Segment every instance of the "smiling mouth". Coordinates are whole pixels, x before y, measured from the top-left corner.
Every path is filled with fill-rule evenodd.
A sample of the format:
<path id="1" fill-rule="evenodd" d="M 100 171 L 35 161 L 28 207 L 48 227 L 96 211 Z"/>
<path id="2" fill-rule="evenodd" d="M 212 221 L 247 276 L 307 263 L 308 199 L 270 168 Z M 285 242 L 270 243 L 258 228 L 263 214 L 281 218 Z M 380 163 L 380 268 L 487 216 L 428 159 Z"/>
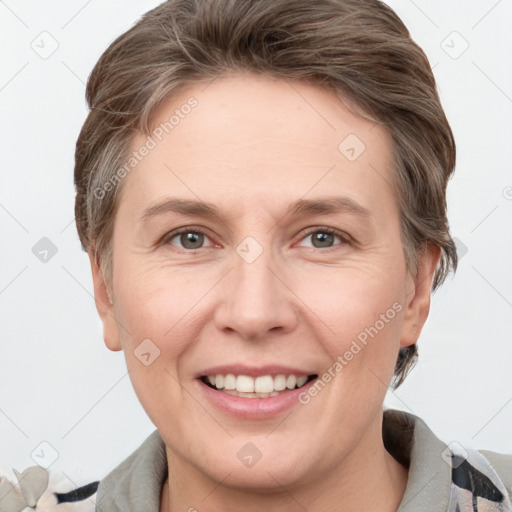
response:
<path id="1" fill-rule="evenodd" d="M 203 383 L 212 389 L 229 395 L 247 398 L 265 398 L 274 397 L 302 387 L 318 377 L 316 374 L 308 375 L 286 375 L 282 374 L 274 376 L 265 375 L 254 378 L 246 375 L 236 375 L 232 374 L 220 375 L 201 376 L 200 379 Z"/>

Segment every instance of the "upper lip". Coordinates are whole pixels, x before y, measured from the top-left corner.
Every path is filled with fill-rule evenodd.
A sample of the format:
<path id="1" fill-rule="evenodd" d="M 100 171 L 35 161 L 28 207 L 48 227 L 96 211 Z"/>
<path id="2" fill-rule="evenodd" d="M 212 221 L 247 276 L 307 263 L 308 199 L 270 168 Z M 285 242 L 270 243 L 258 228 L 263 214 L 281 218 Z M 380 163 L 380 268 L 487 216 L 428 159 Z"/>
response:
<path id="1" fill-rule="evenodd" d="M 275 376 L 282 374 L 287 376 L 292 375 L 300 376 L 303 375 L 315 375 L 315 372 L 294 367 L 279 365 L 251 366 L 240 364 L 234 364 L 230 365 L 225 365 L 210 367 L 199 372 L 195 375 L 196 379 L 204 376 L 233 374 L 236 375 L 245 375 L 255 377 L 266 375 Z"/>

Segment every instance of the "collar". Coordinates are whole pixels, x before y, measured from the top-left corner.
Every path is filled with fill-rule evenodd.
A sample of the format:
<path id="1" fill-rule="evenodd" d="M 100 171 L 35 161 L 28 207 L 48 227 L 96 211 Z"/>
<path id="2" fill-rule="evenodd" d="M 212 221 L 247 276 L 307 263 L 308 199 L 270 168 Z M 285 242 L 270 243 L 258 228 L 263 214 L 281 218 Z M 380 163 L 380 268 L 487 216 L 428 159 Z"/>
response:
<path id="1" fill-rule="evenodd" d="M 452 486 L 453 453 L 445 443 L 438 439 L 421 419 L 411 414 L 393 409 L 386 409 L 383 418 L 383 439 L 385 447 L 393 457 L 409 469 L 408 481 L 402 501 L 397 512 L 447 512 L 453 503 L 460 499 L 465 490 Z M 143 510 L 150 512 L 159 512 L 161 491 L 168 474 L 167 460 L 165 445 L 157 429 L 134 452 L 104 478 L 100 482 L 97 493 L 96 502 L 97 510 L 107 510 L 111 512 L 136 512 Z M 487 463 L 485 471 L 499 486 L 501 481 Z M 485 459 L 475 451 L 472 456 L 485 465 Z"/>

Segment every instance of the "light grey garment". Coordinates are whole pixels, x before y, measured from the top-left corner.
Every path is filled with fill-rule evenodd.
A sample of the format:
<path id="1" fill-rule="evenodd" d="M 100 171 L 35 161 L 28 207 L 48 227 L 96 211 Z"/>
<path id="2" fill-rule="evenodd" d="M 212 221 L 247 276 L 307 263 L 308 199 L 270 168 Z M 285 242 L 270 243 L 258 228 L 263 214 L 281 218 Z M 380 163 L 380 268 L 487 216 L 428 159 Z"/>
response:
<path id="1" fill-rule="evenodd" d="M 397 512 L 447 512 L 451 510 L 472 511 L 471 501 L 473 496 L 472 491 L 461 488 L 452 482 L 454 460 L 462 460 L 453 457 L 453 442 L 449 446 L 437 438 L 421 419 L 411 414 L 389 409 L 384 412 L 383 437 L 386 448 L 394 457 L 409 468 L 408 482 L 404 496 Z M 100 481 L 96 498 L 96 510 L 102 512 L 159 512 L 161 490 L 168 472 L 164 441 L 156 429 L 136 451 Z M 499 512 L 512 511 L 509 494 L 512 490 L 512 456 L 485 451 L 479 452 L 468 450 L 466 459 L 471 465 L 471 483 L 474 474 L 482 475 L 503 499 L 499 503 L 478 497 L 478 508 L 480 512 L 494 511 Z"/>
<path id="2" fill-rule="evenodd" d="M 159 512 L 161 489 L 167 477 L 167 461 L 164 442 L 156 429 L 135 451 L 105 477 L 100 482 L 96 496 L 96 512 Z"/>

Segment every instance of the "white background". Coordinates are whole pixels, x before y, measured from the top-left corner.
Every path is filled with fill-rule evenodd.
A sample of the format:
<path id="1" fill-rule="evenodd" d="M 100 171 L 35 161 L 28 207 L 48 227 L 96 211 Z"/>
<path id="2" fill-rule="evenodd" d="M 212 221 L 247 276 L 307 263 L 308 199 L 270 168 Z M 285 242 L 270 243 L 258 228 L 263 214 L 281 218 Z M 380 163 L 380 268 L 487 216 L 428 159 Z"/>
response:
<path id="1" fill-rule="evenodd" d="M 138 402 L 126 372 L 123 353 L 109 351 L 103 344 L 101 325 L 93 301 L 89 262 L 80 246 L 74 222 L 73 166 L 75 141 L 87 114 L 84 96 L 86 78 L 109 43 L 159 1 L 56 1 L 50 2 L 5 0 L 0 2 L 0 44 L 2 48 L 0 72 L 1 132 L 0 166 L 2 173 L 0 212 L 2 231 L 2 260 L 0 286 L 2 349 L 0 360 L 0 473 L 14 479 L 11 467 L 20 471 L 38 462 L 35 454 L 58 455 L 50 468 L 78 485 L 101 478 L 134 450 L 155 429 Z M 458 152 L 456 176 L 449 185 L 449 216 L 453 234 L 467 248 L 456 274 L 433 297 L 430 317 L 420 339 L 420 361 L 403 386 L 388 396 L 386 404 L 418 414 L 446 443 L 455 440 L 477 447 L 512 453 L 512 122 L 512 1 L 394 0 L 389 2 L 406 23 L 415 39 L 426 51 L 437 79 L 441 98 L 456 137 Z M 31 251 L 42 237 L 48 237 L 59 251 L 44 264 Z M 59 48 L 45 60 L 32 49 L 44 36 L 47 50 L 55 39 Z M 457 58 L 465 42 L 470 46 Z"/>

